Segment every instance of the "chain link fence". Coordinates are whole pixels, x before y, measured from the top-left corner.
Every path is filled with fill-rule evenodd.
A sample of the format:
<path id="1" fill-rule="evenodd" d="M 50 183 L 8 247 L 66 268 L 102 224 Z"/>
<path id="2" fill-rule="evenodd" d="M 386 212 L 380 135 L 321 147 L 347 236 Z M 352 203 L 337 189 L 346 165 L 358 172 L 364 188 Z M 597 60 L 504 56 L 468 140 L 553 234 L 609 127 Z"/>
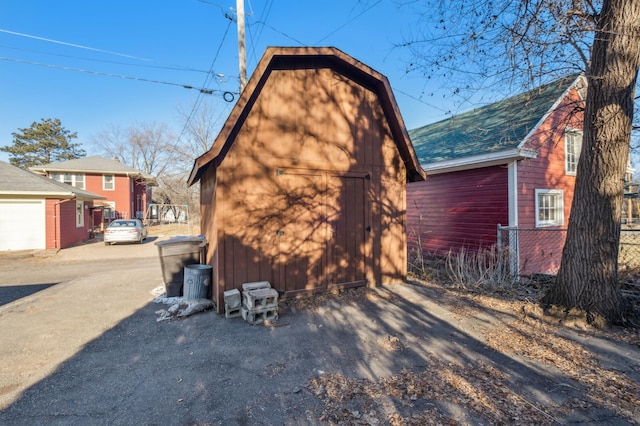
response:
<path id="1" fill-rule="evenodd" d="M 540 274 L 545 275 L 553 275 L 557 274 L 561 261 L 567 230 L 563 228 L 526 228 L 504 227 L 498 225 L 497 240 L 499 250 L 508 250 L 508 259 L 511 273 L 514 278 L 531 276 Z M 630 271 L 640 267 L 640 230 L 624 226 L 621 232 L 618 263 L 621 271 Z"/>
<path id="2" fill-rule="evenodd" d="M 199 223 L 192 216 L 188 205 L 166 204 L 150 204 L 145 214 L 145 222 L 148 228 L 149 235 L 185 235 L 189 236 L 198 235 L 200 231 Z"/>

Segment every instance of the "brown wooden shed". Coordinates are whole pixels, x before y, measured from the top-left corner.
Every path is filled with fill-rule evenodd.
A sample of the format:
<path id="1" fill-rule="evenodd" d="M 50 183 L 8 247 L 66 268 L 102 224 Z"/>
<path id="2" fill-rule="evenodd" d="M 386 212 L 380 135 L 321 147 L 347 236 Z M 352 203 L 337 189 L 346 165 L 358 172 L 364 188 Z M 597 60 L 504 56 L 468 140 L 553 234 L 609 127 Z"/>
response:
<path id="1" fill-rule="evenodd" d="M 219 313 L 224 311 L 223 291 L 241 287 L 244 282 L 267 281 L 285 297 L 321 292 L 334 288 L 385 284 L 405 280 L 407 268 L 405 222 L 406 205 L 405 192 L 407 181 L 424 180 L 425 174 L 418 162 L 403 121 L 386 77 L 335 48 L 273 48 L 268 48 L 210 150 L 197 158 L 189 179 L 190 185 L 200 180 L 201 231 L 210 243 L 206 262 L 213 266 L 213 298 Z"/>

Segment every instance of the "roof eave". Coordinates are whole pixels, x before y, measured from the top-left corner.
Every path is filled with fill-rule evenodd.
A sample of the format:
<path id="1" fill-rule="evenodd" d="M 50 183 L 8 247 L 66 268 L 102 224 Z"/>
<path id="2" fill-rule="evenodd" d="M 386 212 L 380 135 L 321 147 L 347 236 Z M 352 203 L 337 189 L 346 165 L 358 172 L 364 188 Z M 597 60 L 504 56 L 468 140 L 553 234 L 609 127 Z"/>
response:
<path id="1" fill-rule="evenodd" d="M 55 198 L 66 199 L 70 199 L 75 198 L 75 194 L 70 192 L 59 192 L 37 191 L 0 191 L 0 196 L 17 196 L 26 197 L 24 196 L 33 197 Z"/>
<path id="2" fill-rule="evenodd" d="M 483 154 L 456 159 L 421 165 L 428 175 L 432 175 L 451 172 L 487 167 L 504 164 L 519 160 L 536 158 L 538 153 L 532 150 L 517 148 L 488 154 Z"/>

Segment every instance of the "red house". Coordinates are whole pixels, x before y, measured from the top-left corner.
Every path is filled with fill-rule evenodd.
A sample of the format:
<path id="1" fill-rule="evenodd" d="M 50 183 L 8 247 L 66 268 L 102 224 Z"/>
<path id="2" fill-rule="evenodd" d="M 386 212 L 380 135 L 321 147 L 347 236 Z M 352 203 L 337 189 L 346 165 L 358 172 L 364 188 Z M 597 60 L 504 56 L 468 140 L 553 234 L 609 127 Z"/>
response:
<path id="1" fill-rule="evenodd" d="M 103 197 L 69 185 L 45 178 L 34 173 L 21 169 L 0 161 L 0 251 L 51 249 L 60 249 L 88 239 L 92 232 L 91 212 L 95 203 L 105 198 Z"/>
<path id="2" fill-rule="evenodd" d="M 423 252 L 438 255 L 446 254 L 451 249 L 489 247 L 497 243 L 497 225 L 518 229 L 518 233 L 506 233 L 501 243 L 508 245 L 517 256 L 512 263 L 512 272 L 522 275 L 534 273 L 555 273 L 559 267 L 572 200 L 576 169 L 582 142 L 583 103 L 587 81 L 581 76 L 570 76 L 510 98 L 409 132 L 419 160 L 429 177 L 425 182 L 411 182 L 407 188 L 407 227 L 410 243 L 414 248 L 419 240 Z"/>
<path id="3" fill-rule="evenodd" d="M 88 157 L 47 164 L 29 168 L 34 172 L 44 175 L 50 178 L 99 195 L 104 197 L 105 201 L 95 202 L 97 208 L 93 209 L 92 219 L 95 226 L 101 229 L 104 224 L 116 218 L 136 218 L 143 219 L 148 205 L 151 201 L 151 187 L 156 184 L 155 178 L 123 164 L 118 161 L 96 156 Z"/>

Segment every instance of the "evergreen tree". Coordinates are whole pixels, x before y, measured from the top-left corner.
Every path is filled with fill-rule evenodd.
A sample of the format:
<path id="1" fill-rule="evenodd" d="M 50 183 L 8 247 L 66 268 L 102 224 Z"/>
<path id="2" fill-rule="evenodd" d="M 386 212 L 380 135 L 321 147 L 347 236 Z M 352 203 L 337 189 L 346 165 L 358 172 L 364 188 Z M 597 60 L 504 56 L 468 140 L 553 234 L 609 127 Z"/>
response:
<path id="1" fill-rule="evenodd" d="M 24 169 L 34 166 L 84 157 L 86 153 L 79 144 L 70 142 L 77 137 L 77 133 L 72 133 L 63 127 L 59 119 L 41 119 L 41 122 L 33 122 L 29 128 L 22 128 L 17 132 L 12 133 L 13 139 L 13 145 L 0 147 L 0 150 L 10 154 L 10 163 L 15 166 Z"/>

